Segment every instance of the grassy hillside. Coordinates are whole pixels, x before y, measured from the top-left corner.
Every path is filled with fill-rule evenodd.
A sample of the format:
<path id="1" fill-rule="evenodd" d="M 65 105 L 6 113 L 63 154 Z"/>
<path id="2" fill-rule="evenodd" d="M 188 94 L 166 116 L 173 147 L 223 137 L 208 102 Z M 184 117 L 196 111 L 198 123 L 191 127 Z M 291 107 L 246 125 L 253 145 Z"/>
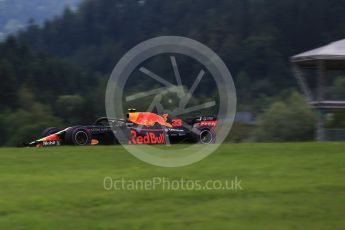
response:
<path id="1" fill-rule="evenodd" d="M 199 163 L 186 167 L 173 169 L 150 166 L 134 158 L 119 146 L 72 148 L 22 149 L 8 148 L 0 149 L 0 229 L 179 229 L 188 227 L 190 229 L 344 229 L 345 173 L 345 143 L 300 143 L 298 144 L 254 144 L 224 145 L 215 153 Z M 183 178 L 190 180 L 226 180 L 238 177 L 242 182 L 242 190 L 232 191 L 165 191 L 158 189 L 151 191 L 106 191 L 103 186 L 103 181 L 106 176 L 136 180 L 163 177 L 171 180 Z"/>

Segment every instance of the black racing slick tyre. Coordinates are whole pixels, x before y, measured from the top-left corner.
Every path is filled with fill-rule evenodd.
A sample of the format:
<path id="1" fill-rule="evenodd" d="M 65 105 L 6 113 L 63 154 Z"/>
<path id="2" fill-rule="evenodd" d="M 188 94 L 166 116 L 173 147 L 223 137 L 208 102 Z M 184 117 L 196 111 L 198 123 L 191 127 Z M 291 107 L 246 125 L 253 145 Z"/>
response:
<path id="1" fill-rule="evenodd" d="M 201 130 L 201 131 L 199 135 L 199 140 L 198 140 L 200 144 L 214 144 L 216 141 L 216 131 L 215 133 L 214 129 L 205 129 Z"/>
<path id="2" fill-rule="evenodd" d="M 76 127 L 71 127 L 71 128 L 67 130 L 65 137 L 65 143 L 68 145 L 72 145 L 81 146 L 90 145 L 91 143 L 91 135 L 90 131 L 82 126 L 74 126 Z"/>
<path id="3" fill-rule="evenodd" d="M 194 136 L 193 138 L 196 143 L 203 144 L 212 144 L 216 143 L 216 133 L 214 129 L 209 127 L 200 127 L 194 132 L 193 136 Z"/>
<path id="4" fill-rule="evenodd" d="M 41 135 L 43 136 L 41 137 L 45 137 L 58 132 L 62 130 L 61 129 L 54 127 L 49 127 L 42 131 Z"/>

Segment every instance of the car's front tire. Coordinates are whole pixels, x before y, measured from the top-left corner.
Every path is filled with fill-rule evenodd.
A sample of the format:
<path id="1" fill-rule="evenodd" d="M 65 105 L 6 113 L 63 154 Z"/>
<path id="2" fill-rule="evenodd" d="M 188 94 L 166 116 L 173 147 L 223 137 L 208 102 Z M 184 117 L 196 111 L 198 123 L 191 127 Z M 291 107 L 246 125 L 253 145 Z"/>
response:
<path id="1" fill-rule="evenodd" d="M 67 130 L 65 137 L 65 143 L 69 145 L 74 145 L 81 146 L 90 145 L 91 143 L 91 135 L 90 131 L 82 126 L 74 126 L 76 127 L 71 127 L 71 128 Z"/>

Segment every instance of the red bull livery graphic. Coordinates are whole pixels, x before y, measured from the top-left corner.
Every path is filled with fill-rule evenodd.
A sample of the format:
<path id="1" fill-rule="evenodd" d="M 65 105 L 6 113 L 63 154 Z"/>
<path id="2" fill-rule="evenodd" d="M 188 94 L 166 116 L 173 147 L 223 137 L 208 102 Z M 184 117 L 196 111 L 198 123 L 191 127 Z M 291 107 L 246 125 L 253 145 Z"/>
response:
<path id="1" fill-rule="evenodd" d="M 133 145 L 152 144 L 160 144 L 191 143 L 210 144 L 215 143 L 216 138 L 216 134 L 215 130 L 217 122 L 216 118 L 212 116 L 201 116 L 183 120 L 179 118 L 171 118 L 166 114 L 162 115 L 150 112 L 137 112 L 133 109 L 130 109 L 125 119 L 105 118 L 98 118 L 95 123 L 91 125 L 81 125 L 69 127 L 62 129 L 51 127 L 44 130 L 39 139 L 28 143 L 21 144 L 21 146 L 36 147 L 43 147 L 65 145 L 74 145 L 78 146 L 89 145 L 116 144 L 128 144 Z M 125 133 L 120 138 L 115 135 L 117 131 Z M 186 128 L 186 124 L 193 129 Z"/>
<path id="2" fill-rule="evenodd" d="M 129 138 L 128 144 L 166 144 L 165 138 L 165 134 L 161 132 L 148 132 L 140 133 L 137 131 L 133 129 L 130 133 L 131 135 L 130 140 Z"/>
<path id="3" fill-rule="evenodd" d="M 128 120 L 136 124 L 146 126 L 153 126 L 158 123 L 159 124 L 163 126 L 170 127 L 172 127 L 172 125 L 167 122 L 167 120 L 168 114 L 164 114 L 161 116 L 154 113 L 148 112 L 131 112 L 129 113 L 128 114 Z"/>

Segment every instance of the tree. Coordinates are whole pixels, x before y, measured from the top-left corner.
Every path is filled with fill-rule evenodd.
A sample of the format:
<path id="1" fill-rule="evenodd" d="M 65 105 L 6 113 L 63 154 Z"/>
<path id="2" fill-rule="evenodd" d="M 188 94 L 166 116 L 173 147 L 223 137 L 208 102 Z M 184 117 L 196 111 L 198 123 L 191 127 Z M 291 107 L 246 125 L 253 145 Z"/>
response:
<path id="1" fill-rule="evenodd" d="M 84 100 L 81 96 L 77 95 L 62 95 L 61 97 L 60 95 L 56 102 L 56 111 L 57 115 L 63 119 L 67 124 L 75 124 L 81 122 L 83 117 L 85 106 L 85 102 Z"/>
<path id="2" fill-rule="evenodd" d="M 314 118 L 312 110 L 308 106 L 305 101 L 303 97 L 296 92 L 293 92 L 290 96 L 286 102 L 280 101 L 275 102 L 259 117 L 258 122 L 258 127 L 254 133 L 255 138 L 260 141 L 301 141 L 312 140 L 313 136 L 314 128 Z"/>
<path id="3" fill-rule="evenodd" d="M 38 103 L 34 103 L 29 110 L 19 109 L 11 114 L 3 115 L 4 123 L 6 125 L 2 134 L 5 138 L 4 139 L 6 140 L 5 144 L 10 146 L 14 146 L 24 142 L 36 139 L 40 137 L 40 133 L 46 128 L 51 126 L 62 127 L 62 121 L 58 118 L 52 115 L 51 110 L 49 106 Z"/>
<path id="4" fill-rule="evenodd" d="M 31 90 L 25 85 L 24 85 L 20 87 L 17 92 L 17 101 L 19 108 L 21 108 L 27 110 L 28 110 L 33 107 L 33 106 L 35 102 L 35 97 Z"/>

